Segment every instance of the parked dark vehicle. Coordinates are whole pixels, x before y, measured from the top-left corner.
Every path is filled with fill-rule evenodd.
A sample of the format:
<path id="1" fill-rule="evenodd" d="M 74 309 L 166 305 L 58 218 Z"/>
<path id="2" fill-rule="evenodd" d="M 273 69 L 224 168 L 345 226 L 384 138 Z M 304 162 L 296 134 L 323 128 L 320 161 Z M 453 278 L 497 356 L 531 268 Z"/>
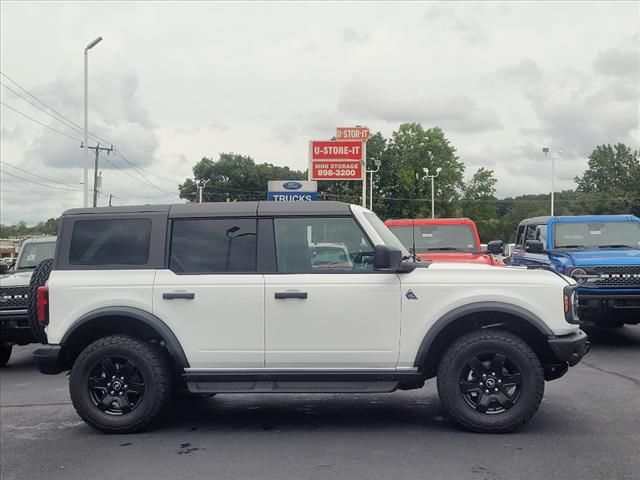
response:
<path id="1" fill-rule="evenodd" d="M 38 324 L 34 316 L 29 316 L 30 288 L 30 283 L 34 274 L 40 275 L 39 265 L 48 259 L 53 258 L 56 244 L 56 237 L 46 236 L 48 237 L 35 237 L 25 240 L 22 245 L 16 262 L 10 269 L 6 269 L 0 276 L 0 367 L 5 366 L 9 360 L 14 345 L 22 345 L 41 342 L 46 339 L 43 327 Z"/>

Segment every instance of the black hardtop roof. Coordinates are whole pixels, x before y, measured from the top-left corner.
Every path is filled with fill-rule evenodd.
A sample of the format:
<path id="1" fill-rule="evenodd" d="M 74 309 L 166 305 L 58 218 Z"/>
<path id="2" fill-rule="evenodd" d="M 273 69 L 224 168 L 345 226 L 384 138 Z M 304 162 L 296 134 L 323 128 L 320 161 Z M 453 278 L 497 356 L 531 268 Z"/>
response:
<path id="1" fill-rule="evenodd" d="M 85 208 L 75 208 L 64 211 L 62 216 L 81 215 L 105 215 L 157 213 L 167 213 L 170 218 L 222 216 L 273 216 L 330 215 L 351 215 L 350 204 L 332 201 L 299 202 L 246 201 L 248 202 L 219 202 L 154 205 L 142 205 L 111 207 Z"/>
<path id="2" fill-rule="evenodd" d="M 549 216 L 538 216 L 540 217 L 535 217 L 524 219 L 520 222 L 519 221 L 519 225 L 526 224 L 545 224 L 553 217 Z"/>
<path id="3" fill-rule="evenodd" d="M 542 216 L 523 219 L 519 224 L 519 226 L 525 224 L 547 224 L 550 220 L 554 219 L 554 223 L 592 221 L 594 222 L 599 221 L 619 221 L 624 219 L 629 220 L 633 219 L 633 215 L 627 214 L 616 214 L 612 215 L 568 215 Z"/>

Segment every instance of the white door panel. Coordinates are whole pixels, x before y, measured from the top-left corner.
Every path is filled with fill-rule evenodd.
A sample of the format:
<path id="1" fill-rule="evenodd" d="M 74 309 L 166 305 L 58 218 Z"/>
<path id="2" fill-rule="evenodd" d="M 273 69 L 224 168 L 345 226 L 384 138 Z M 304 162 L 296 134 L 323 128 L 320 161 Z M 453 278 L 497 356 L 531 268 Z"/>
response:
<path id="1" fill-rule="evenodd" d="M 265 275 L 265 365 L 269 368 L 324 368 L 328 369 L 395 368 L 398 359 L 401 309 L 400 282 L 396 274 L 374 274 L 325 273 L 321 274 Z M 307 292 L 307 299 L 276 299 L 274 294 L 288 291 Z"/>
<path id="2" fill-rule="evenodd" d="M 264 277 L 259 274 L 198 274 L 178 275 L 169 270 L 157 270 L 153 296 L 153 312 L 171 327 L 181 344 L 192 368 L 260 368 L 264 366 Z M 163 299 L 163 293 L 186 292 L 195 294 L 193 299 Z"/>

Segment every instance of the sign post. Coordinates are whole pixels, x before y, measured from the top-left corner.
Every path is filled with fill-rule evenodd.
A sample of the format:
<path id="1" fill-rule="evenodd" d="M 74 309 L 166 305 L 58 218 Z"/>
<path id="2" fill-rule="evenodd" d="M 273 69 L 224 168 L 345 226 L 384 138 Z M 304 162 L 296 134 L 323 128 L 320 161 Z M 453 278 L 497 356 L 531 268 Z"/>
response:
<path id="1" fill-rule="evenodd" d="M 370 131 L 367 127 L 358 126 L 354 127 L 337 127 L 336 132 L 336 139 L 340 141 L 347 141 L 358 140 L 362 142 L 363 155 L 362 156 L 362 166 L 364 173 L 362 180 L 362 204 L 366 209 L 367 203 L 367 193 L 366 170 L 366 142 L 370 135 Z"/>

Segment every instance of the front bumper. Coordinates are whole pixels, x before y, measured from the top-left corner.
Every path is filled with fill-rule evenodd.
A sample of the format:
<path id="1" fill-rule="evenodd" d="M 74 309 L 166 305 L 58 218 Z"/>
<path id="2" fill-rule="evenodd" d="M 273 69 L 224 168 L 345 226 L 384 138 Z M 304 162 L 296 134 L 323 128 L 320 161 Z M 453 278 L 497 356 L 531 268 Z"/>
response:
<path id="1" fill-rule="evenodd" d="M 587 354 L 590 349 L 590 342 L 588 341 L 588 337 L 581 329 L 579 331 L 573 334 L 563 336 L 548 338 L 548 344 L 557 360 L 562 363 L 566 362 L 570 366 L 574 366 Z"/>
<path id="2" fill-rule="evenodd" d="M 23 345 L 37 342 L 31 331 L 28 320 L 28 312 L 26 308 L 18 309 L 0 309 L 0 344 L 14 344 Z"/>
<path id="3" fill-rule="evenodd" d="M 44 345 L 34 350 L 33 354 L 33 358 L 40 372 L 44 374 L 58 374 L 64 370 L 61 360 L 62 345 Z"/>

